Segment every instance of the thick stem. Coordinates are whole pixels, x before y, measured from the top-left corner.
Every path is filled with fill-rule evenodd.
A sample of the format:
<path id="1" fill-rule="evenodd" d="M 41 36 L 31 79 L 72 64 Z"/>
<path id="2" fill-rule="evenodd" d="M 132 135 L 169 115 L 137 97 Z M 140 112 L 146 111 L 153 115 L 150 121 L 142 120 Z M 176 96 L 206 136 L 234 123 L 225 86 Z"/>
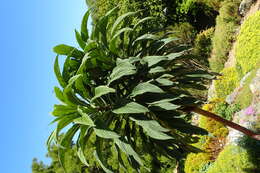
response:
<path id="1" fill-rule="evenodd" d="M 245 134 L 246 135 L 251 137 L 257 140 L 260 140 L 260 134 L 258 134 L 254 132 L 231 121 L 229 121 L 215 114 L 201 109 L 197 107 L 187 107 L 187 109 L 185 109 L 185 111 L 197 113 L 199 114 L 213 119 L 224 124 L 225 125 L 237 130 Z"/>

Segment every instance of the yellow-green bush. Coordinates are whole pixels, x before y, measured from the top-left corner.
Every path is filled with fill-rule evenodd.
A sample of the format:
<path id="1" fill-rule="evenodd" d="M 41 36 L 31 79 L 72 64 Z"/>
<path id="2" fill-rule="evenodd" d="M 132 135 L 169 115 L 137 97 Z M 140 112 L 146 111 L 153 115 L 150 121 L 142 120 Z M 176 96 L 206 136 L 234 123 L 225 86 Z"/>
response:
<path id="1" fill-rule="evenodd" d="M 192 153 L 188 155 L 186 159 L 184 169 L 185 173 L 198 173 L 203 169 L 204 165 L 206 165 L 210 163 L 211 162 L 210 159 L 210 154 L 208 153 Z"/>
<path id="2" fill-rule="evenodd" d="M 255 165 L 251 162 L 251 158 L 250 154 L 246 150 L 241 147 L 237 146 L 229 145 L 230 146 L 226 146 L 222 152 L 219 155 L 217 159 L 207 172 L 208 173 L 247 173 L 252 171 L 252 173 L 255 168 L 256 170 L 256 165 Z"/>
<path id="3" fill-rule="evenodd" d="M 229 67 L 231 68 L 226 68 L 221 71 L 222 76 L 218 77 L 218 80 L 214 81 L 214 83 L 216 91 L 217 97 L 220 98 L 225 99 L 227 95 L 228 95 L 235 89 L 239 82 L 239 77 L 237 72 L 235 68 L 233 67 Z"/>
<path id="4" fill-rule="evenodd" d="M 226 62 L 228 55 L 229 50 L 231 49 L 232 43 L 235 39 L 235 31 L 239 25 L 239 22 L 240 18 L 237 11 L 238 11 L 238 7 L 240 2 L 238 0 L 234 0 L 234 3 L 230 0 L 223 2 L 219 12 L 219 15 L 216 20 L 216 24 L 215 31 L 214 35 L 212 39 L 212 46 L 213 46 L 211 58 L 209 60 L 210 66 L 213 71 L 220 72 L 224 67 L 224 63 Z"/>
<path id="5" fill-rule="evenodd" d="M 244 75 L 249 71 L 253 69 L 260 60 L 260 33 L 259 35 L 260 29 L 260 11 L 258 11 L 247 19 L 243 24 L 240 31 L 239 35 L 237 39 L 237 42 L 235 50 L 235 54 L 236 60 L 238 64 L 242 69 L 243 76 Z"/>
<path id="6" fill-rule="evenodd" d="M 177 37 L 180 40 L 177 42 L 184 44 L 182 43 L 187 44 L 191 44 L 193 40 L 194 40 L 196 35 L 196 31 L 194 27 L 190 24 L 187 22 L 183 22 L 185 23 L 180 23 L 173 26 L 172 28 L 172 25 L 169 29 L 177 33 L 172 34 L 172 35 Z"/>

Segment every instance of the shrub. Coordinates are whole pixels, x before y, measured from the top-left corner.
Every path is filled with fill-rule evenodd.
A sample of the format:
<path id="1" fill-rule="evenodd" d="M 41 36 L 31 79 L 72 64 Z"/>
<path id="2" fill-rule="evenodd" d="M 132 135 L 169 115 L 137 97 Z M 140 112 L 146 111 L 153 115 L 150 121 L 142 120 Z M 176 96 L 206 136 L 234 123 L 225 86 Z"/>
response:
<path id="1" fill-rule="evenodd" d="M 170 30 L 176 32 L 172 35 L 178 38 L 179 39 L 178 43 L 187 44 L 191 44 L 194 40 L 196 36 L 196 31 L 192 25 L 186 22 L 178 24 L 177 24 L 174 26 L 169 28 Z"/>
<path id="2" fill-rule="evenodd" d="M 210 164 L 211 163 L 210 158 L 210 154 L 208 153 L 192 153 L 188 155 L 186 159 L 184 168 L 185 172 L 186 173 L 198 173 L 202 170 L 205 169 L 205 166 Z"/>
<path id="3" fill-rule="evenodd" d="M 251 157 L 249 153 L 243 148 L 238 146 L 228 145 L 230 146 L 226 146 L 222 152 L 219 155 L 217 159 L 214 164 L 210 167 L 207 173 L 246 173 L 250 170 L 255 169 L 256 166 L 251 162 Z"/>
<path id="4" fill-rule="evenodd" d="M 214 81 L 214 83 L 216 91 L 217 97 L 224 99 L 226 98 L 226 96 L 230 94 L 235 88 L 239 82 L 239 79 L 238 74 L 235 68 L 233 67 L 229 67 L 231 68 L 226 68 L 222 70 L 222 76 L 218 77 L 218 80 Z"/>
<path id="5" fill-rule="evenodd" d="M 199 57 L 203 63 L 204 64 L 208 66 L 208 59 L 210 55 L 212 48 L 211 40 L 214 33 L 214 28 L 210 28 L 208 29 L 203 31 L 198 34 L 197 34 L 196 38 L 194 42 L 194 47 L 193 51 L 194 55 Z"/>
<path id="6" fill-rule="evenodd" d="M 229 105 L 228 103 L 224 102 L 219 102 L 221 103 L 217 103 L 215 106 L 213 111 L 217 114 L 228 120 L 232 120 L 234 113 L 238 112 L 240 109 L 240 105 L 238 104 L 233 104 Z"/>
<path id="7" fill-rule="evenodd" d="M 196 1 L 202 2 L 213 8 L 214 10 L 218 11 L 220 9 L 221 5 L 222 2 L 226 0 L 198 0 Z"/>
<path id="8" fill-rule="evenodd" d="M 229 2 L 230 1 L 225 1 L 220 9 L 219 14 L 219 15 L 216 20 L 216 25 L 214 35 L 212 39 L 212 43 L 213 47 L 212 52 L 212 56 L 209 60 L 210 66 L 213 71 L 220 72 L 224 67 L 224 63 L 226 62 L 228 55 L 229 50 L 231 49 L 232 43 L 235 39 L 235 31 L 238 26 L 240 18 L 237 13 L 238 9 L 239 3 Z"/>
<path id="9" fill-rule="evenodd" d="M 243 75 L 244 75 L 249 71 L 253 69 L 260 60 L 260 53 L 259 49 L 260 45 L 260 38 L 259 34 L 260 28 L 260 11 L 258 11 L 247 19 L 243 24 L 240 31 L 235 49 L 235 54 L 237 62 L 240 66 L 241 66 Z"/>

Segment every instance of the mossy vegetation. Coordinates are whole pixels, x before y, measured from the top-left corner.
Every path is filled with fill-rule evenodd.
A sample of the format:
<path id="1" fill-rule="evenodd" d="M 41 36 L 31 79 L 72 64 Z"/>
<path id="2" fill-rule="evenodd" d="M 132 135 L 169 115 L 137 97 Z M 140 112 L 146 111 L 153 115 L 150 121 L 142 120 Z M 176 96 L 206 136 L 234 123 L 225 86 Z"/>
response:
<path id="1" fill-rule="evenodd" d="M 239 146 L 230 145 L 230 146 L 225 147 L 225 148 L 219 155 L 217 159 L 207 172 L 208 173 L 247 173 L 256 169 L 256 165 L 253 164 L 251 160 L 251 157 L 248 151 L 245 149 Z"/>
<path id="2" fill-rule="evenodd" d="M 228 57 L 228 53 L 231 48 L 232 44 L 235 40 L 236 36 L 235 35 L 236 29 L 238 28 L 239 24 L 240 16 L 239 18 L 238 12 L 239 0 L 235 0 L 233 1 L 229 0 L 223 2 L 221 7 L 219 11 L 219 16 L 217 16 L 216 23 L 215 31 L 214 35 L 212 39 L 213 50 L 212 51 L 212 55 L 210 59 L 210 66 L 213 71 L 219 72 L 224 68 L 224 64 L 226 61 Z"/>
<path id="3" fill-rule="evenodd" d="M 239 77 L 237 72 L 235 68 L 233 67 L 229 67 L 231 68 L 226 68 L 221 71 L 222 76 L 218 77 L 218 80 L 215 80 L 214 82 L 216 90 L 217 97 L 220 98 L 225 99 L 227 95 L 228 95 L 236 88 L 239 83 Z"/>
<path id="4" fill-rule="evenodd" d="M 235 52 L 236 60 L 239 66 L 241 66 L 242 70 L 242 74 L 244 75 L 251 70 L 254 69 L 260 58 L 260 50 L 259 52 L 260 44 L 260 37 L 259 33 L 260 29 L 260 11 L 258 11 L 247 19 L 243 24 L 241 27 L 241 29 L 237 39 L 237 43 L 236 45 Z"/>

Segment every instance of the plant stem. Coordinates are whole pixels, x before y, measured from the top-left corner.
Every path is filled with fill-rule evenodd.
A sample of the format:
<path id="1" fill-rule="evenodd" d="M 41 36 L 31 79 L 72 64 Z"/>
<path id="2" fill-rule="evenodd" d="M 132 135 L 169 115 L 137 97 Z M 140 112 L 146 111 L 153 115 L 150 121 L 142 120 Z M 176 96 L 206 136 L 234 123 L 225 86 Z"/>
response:
<path id="1" fill-rule="evenodd" d="M 257 140 L 260 140 L 260 134 L 258 134 L 244 127 L 240 126 L 240 125 L 233 122 L 225 119 L 215 114 L 204 110 L 197 107 L 192 106 L 185 108 L 186 113 L 187 112 L 192 112 L 197 113 L 204 116 L 211 118 L 219 122 L 224 124 L 225 125 L 237 130 L 243 133 L 248 136 Z"/>

